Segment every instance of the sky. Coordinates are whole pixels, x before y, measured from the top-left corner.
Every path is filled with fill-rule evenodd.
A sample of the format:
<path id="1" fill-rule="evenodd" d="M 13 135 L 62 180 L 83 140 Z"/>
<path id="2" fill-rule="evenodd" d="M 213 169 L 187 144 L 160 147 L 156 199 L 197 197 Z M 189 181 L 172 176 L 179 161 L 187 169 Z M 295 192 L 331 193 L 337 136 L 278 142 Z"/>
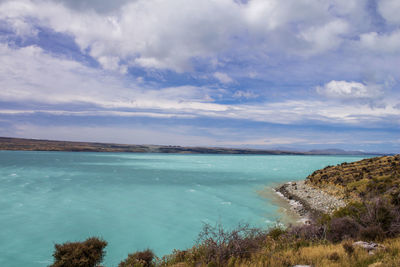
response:
<path id="1" fill-rule="evenodd" d="M 391 153 L 400 153 L 400 15 L 400 0 L 170 0 L 11 0 L 0 0 L 0 136 L 77 141 L 87 141 L 140 144 L 266 148 L 288 148 L 298 150 L 333 148 Z"/>

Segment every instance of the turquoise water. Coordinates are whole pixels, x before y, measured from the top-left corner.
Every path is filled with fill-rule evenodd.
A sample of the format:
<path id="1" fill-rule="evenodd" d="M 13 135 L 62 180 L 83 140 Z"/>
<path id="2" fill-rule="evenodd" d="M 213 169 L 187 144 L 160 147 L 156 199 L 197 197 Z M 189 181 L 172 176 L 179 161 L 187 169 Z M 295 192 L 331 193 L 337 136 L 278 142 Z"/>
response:
<path id="1" fill-rule="evenodd" d="M 139 249 L 152 248 L 159 256 L 171 252 L 173 248 L 182 249 L 191 247 L 204 223 L 221 223 L 229 228 L 241 222 L 264 227 L 279 218 L 278 207 L 256 193 L 266 186 L 293 180 L 303 179 L 314 170 L 330 165 L 362 159 L 362 157 L 346 156 L 278 156 L 238 155 L 191 155 L 104 153 L 44 152 L 0 151 L 0 266 L 48 266 L 52 261 L 52 254 L 55 243 L 83 240 L 90 236 L 100 236 L 109 242 L 104 263 L 108 267 L 115 266 L 131 252 Z"/>

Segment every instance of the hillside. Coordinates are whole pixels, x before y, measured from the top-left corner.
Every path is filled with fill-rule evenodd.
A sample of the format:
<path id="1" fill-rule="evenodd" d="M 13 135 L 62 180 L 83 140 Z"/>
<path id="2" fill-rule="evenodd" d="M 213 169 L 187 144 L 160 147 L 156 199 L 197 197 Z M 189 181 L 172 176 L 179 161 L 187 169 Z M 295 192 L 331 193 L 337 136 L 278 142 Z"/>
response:
<path id="1" fill-rule="evenodd" d="M 345 163 L 335 166 L 328 166 L 323 169 L 315 171 L 306 178 L 306 183 L 315 187 L 322 189 L 327 192 L 340 197 L 347 201 L 366 200 L 376 197 L 386 197 L 393 201 L 398 201 L 400 190 L 400 155 L 394 156 L 386 156 L 367 159 L 351 163 Z"/>

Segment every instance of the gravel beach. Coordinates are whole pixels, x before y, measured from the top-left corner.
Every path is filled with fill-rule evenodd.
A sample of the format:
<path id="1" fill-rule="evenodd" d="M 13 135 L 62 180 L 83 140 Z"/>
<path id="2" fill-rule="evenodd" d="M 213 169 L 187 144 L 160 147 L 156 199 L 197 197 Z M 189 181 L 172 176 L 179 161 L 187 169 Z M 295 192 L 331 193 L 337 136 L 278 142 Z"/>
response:
<path id="1" fill-rule="evenodd" d="M 298 181 L 296 182 L 292 182 L 286 183 L 275 189 L 278 194 L 287 199 L 290 203 L 293 210 L 306 220 L 311 218 L 318 214 L 325 213 L 331 213 L 338 208 L 343 207 L 347 204 L 344 201 L 321 190 L 310 186 L 305 183 L 305 181 Z"/>

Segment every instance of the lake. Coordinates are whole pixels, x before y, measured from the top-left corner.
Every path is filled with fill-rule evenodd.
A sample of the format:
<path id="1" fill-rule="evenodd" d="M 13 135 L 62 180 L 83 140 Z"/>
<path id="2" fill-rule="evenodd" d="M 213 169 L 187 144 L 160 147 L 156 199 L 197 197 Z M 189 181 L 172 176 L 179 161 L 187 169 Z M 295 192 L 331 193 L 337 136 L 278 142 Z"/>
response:
<path id="1" fill-rule="evenodd" d="M 329 165 L 360 160 L 367 156 L 295 156 L 273 155 L 145 154 L 119 153 L 57 152 L 0 151 L 0 266 L 47 266 L 52 263 L 54 244 L 69 241 L 81 241 L 91 236 L 99 236 L 108 241 L 107 252 L 104 263 L 105 267 L 115 266 L 130 253 L 140 249 L 152 248 L 159 257 L 175 249 L 184 249 L 192 246 L 204 223 L 216 224 L 220 223 L 229 228 L 241 223 L 248 223 L 253 226 L 266 227 L 273 225 L 281 216 L 278 205 L 257 193 L 266 187 L 289 181 L 303 179 L 314 171 Z"/>

